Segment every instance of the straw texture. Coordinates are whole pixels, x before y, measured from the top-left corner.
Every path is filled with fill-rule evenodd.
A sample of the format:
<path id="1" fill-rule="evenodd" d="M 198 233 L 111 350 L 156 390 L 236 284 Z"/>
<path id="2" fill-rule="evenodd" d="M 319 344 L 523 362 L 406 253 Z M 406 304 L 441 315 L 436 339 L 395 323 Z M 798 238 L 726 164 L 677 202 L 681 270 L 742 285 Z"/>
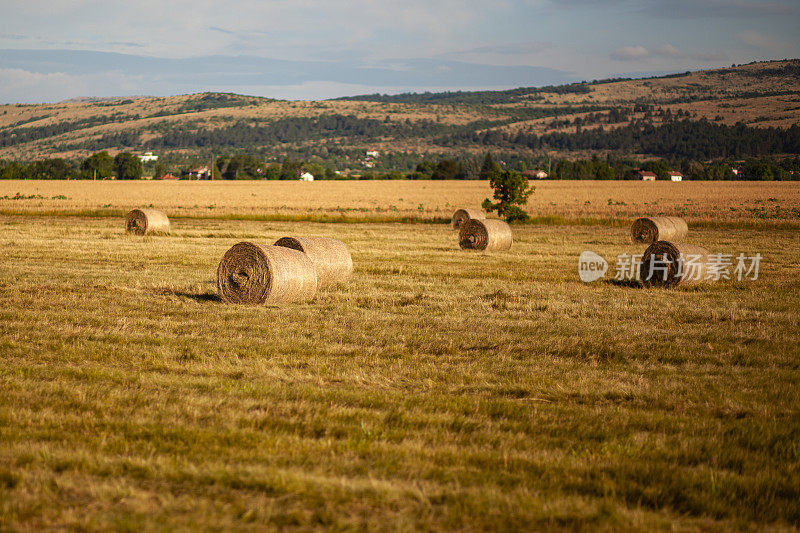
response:
<path id="1" fill-rule="evenodd" d="M 454 230 L 459 230 L 465 222 L 471 219 L 478 219 L 482 220 L 486 218 L 485 214 L 482 210 L 474 209 L 458 209 L 453 215 L 451 224 Z"/>
<path id="2" fill-rule="evenodd" d="M 353 263 L 347 245 L 341 241 L 332 238 L 310 237 L 284 237 L 275 242 L 275 246 L 290 248 L 305 253 L 316 267 L 318 287 L 326 287 L 333 284 L 346 282 L 350 277 L 353 271 Z"/>
<path id="3" fill-rule="evenodd" d="M 659 240 L 676 241 L 681 242 L 688 234 L 688 225 L 681 217 L 644 217 L 635 220 L 631 228 L 631 237 L 633 242 L 650 244 Z"/>
<path id="4" fill-rule="evenodd" d="M 711 281 L 714 279 L 705 279 L 709 269 L 709 258 L 710 252 L 705 248 L 695 245 L 671 242 L 662 240 L 651 244 L 643 254 L 640 270 L 640 279 L 645 287 L 671 287 L 692 285 Z"/>
<path id="5" fill-rule="evenodd" d="M 168 218 L 163 212 L 153 209 L 146 208 L 144 209 L 135 209 L 128 212 L 125 217 L 125 222 L 126 232 L 137 235 L 168 234 L 170 230 L 170 223 Z"/>
<path id="6" fill-rule="evenodd" d="M 312 300 L 317 288 L 316 269 L 306 254 L 285 247 L 263 246 L 248 242 L 239 242 L 226 252 L 219 265 L 217 275 L 218 294 L 222 300 L 229 303 L 252 304 L 278 304 Z"/>
<path id="7" fill-rule="evenodd" d="M 477 219 L 471 219 L 462 225 L 459 234 L 460 248 L 467 249 L 489 251 L 499 251 L 510 250 L 512 243 L 512 234 L 509 225 L 503 221 L 494 219 L 479 220 Z"/>

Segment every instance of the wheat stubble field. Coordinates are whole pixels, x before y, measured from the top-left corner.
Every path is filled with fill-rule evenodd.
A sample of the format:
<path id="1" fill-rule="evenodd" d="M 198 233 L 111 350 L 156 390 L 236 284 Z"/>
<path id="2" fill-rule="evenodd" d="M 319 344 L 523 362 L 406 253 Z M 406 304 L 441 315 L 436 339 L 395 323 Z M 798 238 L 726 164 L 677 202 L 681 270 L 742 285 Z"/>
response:
<path id="1" fill-rule="evenodd" d="M 797 219 L 762 220 L 763 227 L 692 227 L 689 240 L 723 253 L 762 253 L 760 278 L 675 290 L 648 290 L 604 281 L 584 285 L 577 276 L 577 255 L 589 249 L 609 258 L 642 251 L 621 225 L 515 225 L 513 250 L 500 253 L 462 252 L 447 224 L 343 223 L 176 218 L 171 235 L 139 238 L 123 234 L 122 218 L 77 216 L 73 209 L 132 206 L 122 186 L 115 197 L 53 213 L 52 196 L 75 194 L 57 184 L 39 184 L 42 206 L 24 206 L 51 214 L 10 214 L 22 200 L 0 200 L 0 389 L 0 529 L 245 529 L 538 530 L 548 529 L 667 530 L 791 529 L 800 526 L 800 263 L 798 230 L 780 226 Z M 349 245 L 356 268 L 349 284 L 321 290 L 312 303 L 272 307 L 229 306 L 218 302 L 214 280 L 218 261 L 229 247 L 242 240 L 267 243 L 295 234 L 337 237 Z M 792 184 L 765 194 L 787 209 L 799 191 Z M 719 196 L 692 201 L 712 214 L 737 201 Z M 16 183 L 3 184 L 2 196 L 31 195 Z M 430 206 L 458 202 L 458 190 L 451 201 L 432 194 Z M 407 191 L 430 183 L 406 183 Z M 360 205 L 343 197 L 338 205 Z"/>
<path id="2" fill-rule="evenodd" d="M 155 206 L 173 217 L 236 219 L 393 222 L 398 221 L 449 221 L 454 210 L 466 206 L 477 206 L 492 193 L 487 181 L 320 181 L 309 183 L 286 181 L 185 181 L 169 182 L 63 181 L 59 182 L 0 180 L 0 215 L 61 214 L 103 216 L 120 216 L 133 207 Z M 535 189 L 527 208 L 537 223 L 620 223 L 624 225 L 641 214 L 682 216 L 693 222 L 709 225 L 765 221 L 800 228 L 800 188 L 796 182 L 688 182 L 582 181 L 555 180 L 534 182 Z"/>

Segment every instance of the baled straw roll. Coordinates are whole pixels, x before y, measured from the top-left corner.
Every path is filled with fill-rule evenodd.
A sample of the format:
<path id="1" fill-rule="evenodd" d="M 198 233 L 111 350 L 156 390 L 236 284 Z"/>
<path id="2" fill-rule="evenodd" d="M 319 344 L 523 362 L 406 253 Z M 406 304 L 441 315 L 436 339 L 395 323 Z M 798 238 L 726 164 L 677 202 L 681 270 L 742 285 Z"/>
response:
<path id="1" fill-rule="evenodd" d="M 170 223 L 168 218 L 163 212 L 153 209 L 146 208 L 142 209 L 134 209 L 128 212 L 125 217 L 125 225 L 127 233 L 132 233 L 136 235 L 168 234 L 170 230 Z"/>
<path id="2" fill-rule="evenodd" d="M 486 218 L 485 214 L 482 210 L 474 209 L 460 209 L 454 212 L 452 219 L 452 229 L 457 230 L 467 221 L 471 219 L 478 219 L 482 220 Z"/>
<path id="3" fill-rule="evenodd" d="M 706 279 L 709 272 L 710 252 L 706 248 L 689 244 L 672 242 L 661 240 L 652 244 L 645 250 L 640 267 L 640 279 L 645 287 L 665 287 L 686 286 L 716 280 L 714 276 Z"/>
<path id="4" fill-rule="evenodd" d="M 310 237 L 284 237 L 275 242 L 275 246 L 290 248 L 305 253 L 315 266 L 317 274 L 317 282 L 319 287 L 325 287 L 333 284 L 346 282 L 350 277 L 353 271 L 353 263 L 347 245 L 341 241 L 332 238 Z"/>
<path id="5" fill-rule="evenodd" d="M 682 218 L 665 216 L 663 217 L 644 217 L 636 219 L 631 228 L 631 237 L 633 242 L 650 244 L 660 240 L 675 241 L 682 241 L 688 234 L 688 225 Z"/>
<path id="6" fill-rule="evenodd" d="M 229 303 L 254 304 L 278 304 L 312 300 L 317 288 L 316 271 L 312 262 L 304 253 L 284 247 L 263 246 L 248 242 L 239 242 L 226 252 L 218 266 L 217 281 L 219 295 L 222 300 Z"/>
<path id="7" fill-rule="evenodd" d="M 467 249 L 489 251 L 501 251 L 510 250 L 512 243 L 512 235 L 510 227 L 506 222 L 495 219 L 487 219 L 483 220 L 471 219 L 464 223 L 461 227 L 459 235 L 460 247 L 463 249 Z"/>

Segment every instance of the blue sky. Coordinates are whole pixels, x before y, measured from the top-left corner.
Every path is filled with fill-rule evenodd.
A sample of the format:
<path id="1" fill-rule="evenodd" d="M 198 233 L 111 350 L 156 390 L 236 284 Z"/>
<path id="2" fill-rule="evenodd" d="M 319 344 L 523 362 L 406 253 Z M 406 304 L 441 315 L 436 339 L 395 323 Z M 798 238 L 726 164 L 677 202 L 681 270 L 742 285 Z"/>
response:
<path id="1" fill-rule="evenodd" d="M 389 93 L 426 90 L 503 88 L 595 79 L 624 74 L 674 72 L 786 57 L 800 58 L 800 0 L 432 0 L 372 1 L 296 0 L 152 1 L 128 2 L 89 0 L 0 0 L 0 103 L 52 102 L 79 96 L 164 95 L 216 90 L 293 99 L 309 99 L 378 92 Z"/>

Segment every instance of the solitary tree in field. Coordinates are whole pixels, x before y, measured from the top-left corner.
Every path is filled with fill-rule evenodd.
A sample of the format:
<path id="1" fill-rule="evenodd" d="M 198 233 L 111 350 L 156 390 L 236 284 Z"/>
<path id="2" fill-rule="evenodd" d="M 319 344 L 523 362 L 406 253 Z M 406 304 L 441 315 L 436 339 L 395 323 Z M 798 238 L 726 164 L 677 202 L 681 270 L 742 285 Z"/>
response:
<path id="1" fill-rule="evenodd" d="M 493 202 L 488 198 L 483 201 L 482 208 L 488 212 L 495 211 L 508 222 L 525 220 L 529 217 L 522 207 L 527 204 L 529 195 L 533 192 L 534 188 L 530 186 L 526 177 L 518 172 L 511 170 L 502 170 L 492 173 L 489 179 L 491 186 L 494 190 L 494 198 L 498 202 Z"/>
<path id="2" fill-rule="evenodd" d="M 138 157 L 128 152 L 120 152 L 114 159 L 114 166 L 117 177 L 120 180 L 125 180 L 140 179 L 142 175 L 142 164 Z"/>

